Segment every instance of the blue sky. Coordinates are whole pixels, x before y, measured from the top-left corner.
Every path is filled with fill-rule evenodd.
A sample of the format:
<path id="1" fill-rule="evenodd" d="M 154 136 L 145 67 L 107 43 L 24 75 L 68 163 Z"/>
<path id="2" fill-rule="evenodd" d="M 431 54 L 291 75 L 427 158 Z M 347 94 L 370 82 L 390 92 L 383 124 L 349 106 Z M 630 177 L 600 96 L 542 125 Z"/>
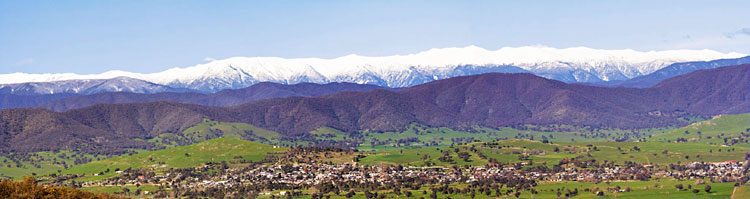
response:
<path id="1" fill-rule="evenodd" d="M 492 50 L 507 46 L 542 45 L 560 48 L 582 46 L 605 49 L 663 50 L 668 49 L 712 49 L 724 52 L 750 53 L 750 1 L 554 1 L 134 1 L 14 1 L 0 0 L 0 73 L 24 72 L 29 73 L 50 73 L 71 72 L 85 74 L 116 70 L 147 73 L 160 71 L 174 67 L 184 67 L 206 62 L 207 58 L 221 59 L 236 56 L 318 57 L 330 58 L 352 54 L 375 56 L 412 53 L 435 48 L 475 45 Z"/>

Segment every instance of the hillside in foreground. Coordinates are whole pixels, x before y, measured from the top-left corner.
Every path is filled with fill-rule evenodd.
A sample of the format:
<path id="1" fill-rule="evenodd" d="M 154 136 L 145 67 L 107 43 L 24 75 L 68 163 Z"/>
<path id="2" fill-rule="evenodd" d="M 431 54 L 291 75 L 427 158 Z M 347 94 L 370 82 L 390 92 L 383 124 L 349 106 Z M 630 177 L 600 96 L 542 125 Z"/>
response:
<path id="1" fill-rule="evenodd" d="M 124 155 L 117 157 L 89 163 L 73 167 L 61 173 L 62 175 L 71 174 L 82 174 L 89 177 L 89 179 L 102 179 L 116 175 L 116 171 L 125 170 L 131 168 L 151 168 L 158 169 L 162 168 L 166 169 L 171 168 L 191 168 L 200 166 L 208 162 L 213 162 L 215 163 L 237 161 L 248 162 L 255 162 L 263 160 L 270 153 L 284 152 L 286 148 L 278 147 L 244 140 L 229 138 L 217 138 L 195 144 L 153 151 L 146 151 L 132 155 Z"/>
<path id="2" fill-rule="evenodd" d="M 709 120 L 701 121 L 693 123 L 687 126 L 672 130 L 662 134 L 657 134 L 650 138 L 651 140 L 667 142 L 693 142 L 706 143 L 716 145 L 724 145 L 729 146 L 745 142 L 747 135 L 750 135 L 750 114 L 739 114 L 737 115 L 718 115 Z"/>
<path id="3" fill-rule="evenodd" d="M 375 194 L 391 197 L 417 198 L 421 197 L 452 198 L 474 197 L 479 198 L 514 198 L 518 192 L 520 198 L 557 198 L 556 194 L 567 195 L 572 198 L 600 198 L 604 196 L 623 198 L 668 196 L 682 198 L 723 198 L 732 196 L 733 190 L 745 188 L 738 173 L 742 165 L 733 161 L 742 161 L 750 147 L 747 143 L 726 147 L 700 143 L 631 142 L 553 143 L 531 140 L 510 140 L 461 144 L 450 146 L 396 149 L 371 152 L 365 151 L 344 151 L 332 148 L 293 148 L 278 154 L 270 161 L 244 163 L 236 159 L 222 160 L 227 163 L 216 163 L 220 159 L 202 158 L 186 161 L 181 150 L 243 148 L 248 142 L 234 139 L 219 138 L 188 146 L 119 157 L 85 164 L 62 172 L 64 177 L 76 174 L 74 181 L 53 181 L 68 184 L 78 182 L 87 190 L 143 197 L 188 197 L 193 196 L 220 197 L 250 194 L 259 198 L 284 197 L 288 194 L 303 198 L 325 196 L 333 198 L 351 198 L 347 195 L 371 197 Z M 115 168 L 111 174 L 112 167 L 95 167 L 106 162 L 124 162 L 133 167 L 124 170 Z M 216 189 L 208 188 L 183 189 L 168 185 L 176 183 L 196 187 L 220 187 Z M 366 185 L 367 178 L 360 175 L 387 182 L 381 185 Z M 149 161 L 154 157 L 167 160 L 167 164 L 135 163 Z M 354 183 L 321 176 L 339 176 L 363 183 L 358 186 Z M 448 181 L 448 185 L 439 184 L 425 176 L 435 176 Z M 731 175 L 712 173 L 715 169 L 731 168 Z M 471 183 L 451 177 L 457 173 L 464 174 Z M 178 160 L 184 162 L 204 161 L 203 163 L 189 165 L 173 163 Z M 708 173 L 702 171 L 712 165 L 721 165 Z M 209 150 L 206 155 L 224 157 Z M 528 177 L 515 179 L 510 173 Z M 687 173 L 693 173 L 694 177 L 683 176 Z M 524 179 L 536 179 L 540 181 L 524 181 Z M 89 172 L 102 170 L 97 175 Z M 189 175 L 196 178 L 181 178 Z M 132 189 L 124 194 L 123 189 Z M 397 179 L 402 181 L 387 183 Z M 467 177 L 482 176 L 475 179 Z"/>
<path id="4" fill-rule="evenodd" d="M 328 128 L 317 129 L 313 133 L 317 139 L 341 142 L 361 136 L 376 143 L 359 143 L 359 150 L 321 147 L 301 147 L 285 148 L 237 139 L 250 138 L 265 142 L 278 143 L 287 142 L 270 131 L 255 132 L 261 130 L 251 125 L 206 120 L 182 133 L 152 139 L 148 142 L 161 142 L 166 149 L 126 154 L 78 165 L 56 172 L 39 173 L 37 177 L 46 183 L 78 187 L 88 191 L 138 197 L 217 197 L 249 195 L 261 198 L 282 197 L 293 193 L 295 198 L 314 198 L 325 196 L 333 198 L 360 198 L 376 193 L 385 197 L 405 197 L 408 191 L 411 198 L 427 197 L 450 198 L 515 198 L 516 194 L 521 198 L 557 198 L 557 193 L 574 198 L 597 198 L 601 195 L 620 198 L 669 196 L 695 198 L 720 198 L 731 197 L 735 190 L 745 188 L 742 170 L 750 150 L 747 139 L 750 134 L 725 135 L 742 141 L 729 146 L 706 142 L 678 142 L 659 139 L 659 136 L 674 134 L 675 130 L 657 130 L 645 132 L 639 142 L 618 142 L 586 141 L 566 142 L 572 132 L 546 132 L 538 127 L 529 126 L 527 130 L 459 132 L 416 125 L 411 126 L 409 131 L 395 132 L 351 134 Z M 706 127 L 718 129 L 750 128 L 750 123 L 742 122 L 748 114 L 723 116 L 700 122 L 714 124 Z M 199 140 L 197 144 L 178 146 L 168 142 L 174 138 Z M 366 183 L 368 178 L 382 180 L 386 184 L 378 185 Z M 435 176 L 450 182 L 445 186 L 427 176 Z M 617 131 L 602 131 L 586 136 L 598 134 L 624 134 Z M 336 179 L 362 179 L 342 181 Z M 557 130 L 571 127 L 559 126 Z M 511 176 L 527 176 L 519 179 Z M 711 129 L 700 128 L 707 132 Z"/>
<path id="5" fill-rule="evenodd" d="M 14 199 L 17 198 L 45 198 L 68 199 L 113 199 L 126 198 L 121 196 L 102 193 L 96 194 L 69 187 L 52 186 L 37 184 L 34 178 L 28 177 L 22 181 L 0 180 L 0 198 Z"/>

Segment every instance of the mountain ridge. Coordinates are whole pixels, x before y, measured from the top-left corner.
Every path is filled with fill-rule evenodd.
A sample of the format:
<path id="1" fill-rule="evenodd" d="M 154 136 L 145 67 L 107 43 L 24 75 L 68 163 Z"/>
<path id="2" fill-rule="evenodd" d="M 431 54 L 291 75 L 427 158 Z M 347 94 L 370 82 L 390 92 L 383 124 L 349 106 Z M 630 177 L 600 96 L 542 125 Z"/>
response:
<path id="1" fill-rule="evenodd" d="M 207 106 L 215 106 L 220 107 L 233 106 L 245 103 L 264 99 L 290 97 L 294 96 L 311 97 L 331 94 L 341 92 L 350 92 L 357 91 L 362 92 L 377 89 L 391 89 L 373 85 L 346 83 L 329 83 L 325 84 L 303 83 L 291 85 L 287 85 L 267 82 L 262 82 L 245 88 L 237 89 L 229 89 L 214 93 L 209 94 L 197 93 L 163 93 L 149 94 L 118 92 L 111 92 L 80 96 L 75 96 L 52 100 L 37 106 L 59 112 L 99 104 L 115 104 L 141 102 L 170 101 L 174 102 Z"/>
<path id="2" fill-rule="evenodd" d="M 697 70 L 706 69 L 710 69 L 728 66 L 746 64 L 750 63 L 750 56 L 732 59 L 721 59 L 709 61 L 705 61 L 685 62 L 675 63 L 646 75 L 636 77 L 631 79 L 614 81 L 602 82 L 581 83 L 581 84 L 588 85 L 611 87 L 616 87 L 620 86 L 624 87 L 641 88 L 646 88 L 651 87 L 666 79 L 680 75 L 686 74 Z"/>
<path id="3" fill-rule="evenodd" d="M 530 72 L 543 77 L 569 82 L 591 82 L 624 80 L 651 73 L 672 63 L 694 61 L 707 61 L 725 58 L 735 58 L 747 55 L 736 53 L 721 53 L 709 50 L 681 50 L 640 52 L 628 49 L 624 50 L 600 50 L 582 47 L 559 49 L 544 46 L 506 47 L 493 51 L 474 46 L 461 48 L 452 48 L 432 49 L 414 54 L 376 57 L 351 55 L 330 59 L 308 58 L 297 58 L 287 59 L 275 57 L 236 57 L 214 61 L 185 68 L 172 68 L 159 73 L 143 74 L 121 71 L 114 71 L 93 75 L 61 74 L 27 74 L 17 73 L 0 75 L 0 84 L 71 79 L 105 79 L 122 76 L 129 77 L 176 88 L 183 88 L 207 92 L 214 92 L 225 89 L 241 88 L 260 82 L 273 82 L 287 84 L 306 82 L 316 83 L 345 82 L 364 84 L 373 84 L 385 87 L 408 87 L 436 80 L 459 76 L 495 72 L 519 73 Z"/>
<path id="4" fill-rule="evenodd" d="M 412 123 L 457 129 L 470 129 L 477 127 L 495 128 L 528 124 L 544 125 L 559 124 L 600 128 L 638 129 L 688 124 L 685 116 L 712 116 L 718 114 L 747 113 L 750 109 L 750 64 L 697 71 L 671 78 L 652 88 L 610 88 L 570 84 L 529 74 L 508 74 L 496 73 L 450 78 L 396 91 L 377 89 L 366 92 L 345 92 L 315 97 L 293 97 L 266 99 L 229 107 L 211 107 L 162 101 L 156 102 L 120 104 L 100 104 L 62 112 L 55 112 L 44 109 L 9 109 L 0 111 L 0 151 L 33 151 L 75 147 L 93 153 L 101 153 L 102 149 L 121 152 L 126 148 L 147 148 L 151 144 L 135 140 L 151 138 L 163 133 L 178 133 L 206 119 L 223 122 L 239 122 L 278 132 L 286 136 L 302 136 L 321 127 L 330 127 L 346 132 L 368 130 L 372 132 L 402 130 Z"/>
<path id="5" fill-rule="evenodd" d="M 98 104 L 111 104 L 145 102 L 167 101 L 208 106 L 231 106 L 258 100 L 272 98 L 296 96 L 305 96 L 307 97 L 325 95 L 339 92 L 350 91 L 367 91 L 377 89 L 392 89 L 372 85 L 368 85 L 349 83 L 331 83 L 325 84 L 303 83 L 291 85 L 287 85 L 267 82 L 263 82 L 239 89 L 229 89 L 214 93 L 176 92 L 146 93 L 122 92 L 103 92 L 85 95 L 68 94 L 28 95 L 4 94 L 0 93 L 0 109 L 32 107 L 38 107 L 60 112 L 72 109 L 82 108 L 88 106 Z"/>
<path id="6" fill-rule="evenodd" d="M 47 94 L 91 94 L 103 92 L 121 92 L 144 93 L 177 92 L 189 92 L 194 90 L 182 88 L 175 88 L 150 82 L 143 80 L 122 76 L 118 76 L 110 79 L 92 79 L 70 80 L 63 80 L 47 82 L 32 82 L 9 84 L 4 84 L 0 85 L 0 94 L 30 95 Z"/>

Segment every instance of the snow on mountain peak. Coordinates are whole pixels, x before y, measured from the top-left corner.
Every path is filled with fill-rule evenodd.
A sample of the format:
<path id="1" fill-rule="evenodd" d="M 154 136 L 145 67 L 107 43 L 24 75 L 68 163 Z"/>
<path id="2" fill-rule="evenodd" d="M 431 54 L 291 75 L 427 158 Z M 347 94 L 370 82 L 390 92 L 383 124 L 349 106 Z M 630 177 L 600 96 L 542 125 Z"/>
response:
<path id="1" fill-rule="evenodd" d="M 560 49 L 541 45 L 517 47 L 506 47 L 495 50 L 489 50 L 472 45 L 458 48 L 435 48 L 413 54 L 373 57 L 352 54 L 332 59 L 307 58 L 251 57 L 232 57 L 184 68 L 172 68 L 158 73 L 144 74 L 122 71 L 110 71 L 100 74 L 80 75 L 71 73 L 55 74 L 28 74 L 22 73 L 0 74 L 0 84 L 31 82 L 42 82 L 79 79 L 106 79 L 118 77 L 127 77 L 144 80 L 177 88 L 187 88 L 206 91 L 216 91 L 222 89 L 243 87 L 266 81 L 290 84 L 304 82 L 322 83 L 337 82 L 371 83 L 383 86 L 408 86 L 438 79 L 461 75 L 498 71 L 498 67 L 519 67 L 512 71 L 525 70 L 548 78 L 571 82 L 584 82 L 618 80 L 628 79 L 647 74 L 676 62 L 703 61 L 748 56 L 740 53 L 722 53 L 711 50 L 674 50 L 642 52 L 630 49 L 614 50 L 603 50 L 584 47 L 576 47 Z"/>

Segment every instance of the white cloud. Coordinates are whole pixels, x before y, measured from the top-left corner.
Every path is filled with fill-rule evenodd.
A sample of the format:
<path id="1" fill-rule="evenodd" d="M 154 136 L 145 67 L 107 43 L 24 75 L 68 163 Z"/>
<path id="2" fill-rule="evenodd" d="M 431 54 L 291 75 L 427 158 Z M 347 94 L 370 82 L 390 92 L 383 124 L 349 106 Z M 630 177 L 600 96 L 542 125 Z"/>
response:
<path id="1" fill-rule="evenodd" d="M 209 57 L 205 57 L 203 60 L 207 62 L 210 62 L 216 60 L 215 58 Z"/>
<path id="2" fill-rule="evenodd" d="M 35 60 L 31 58 L 24 58 L 26 59 L 22 59 L 16 62 L 16 65 L 30 65 L 36 62 L 35 61 Z"/>

